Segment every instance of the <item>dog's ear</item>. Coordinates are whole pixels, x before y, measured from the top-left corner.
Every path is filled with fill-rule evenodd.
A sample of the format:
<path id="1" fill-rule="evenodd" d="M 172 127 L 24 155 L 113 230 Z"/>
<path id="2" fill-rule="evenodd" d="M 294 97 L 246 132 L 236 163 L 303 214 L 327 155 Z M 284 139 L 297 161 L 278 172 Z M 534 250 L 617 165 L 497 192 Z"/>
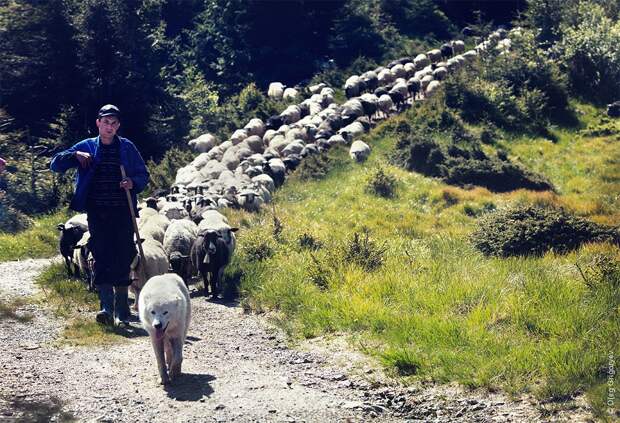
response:
<path id="1" fill-rule="evenodd" d="M 229 229 L 231 230 L 229 231 L 234 232 L 236 232 L 240 229 L 237 227 L 233 227 Z"/>

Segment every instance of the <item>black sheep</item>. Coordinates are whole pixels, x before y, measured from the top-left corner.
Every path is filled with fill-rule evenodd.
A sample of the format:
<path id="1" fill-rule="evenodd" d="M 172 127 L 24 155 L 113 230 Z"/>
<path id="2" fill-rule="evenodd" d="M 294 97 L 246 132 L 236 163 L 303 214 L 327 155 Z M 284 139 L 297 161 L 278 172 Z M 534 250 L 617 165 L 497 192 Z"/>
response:
<path id="1" fill-rule="evenodd" d="M 274 184 L 276 188 L 281 186 L 284 182 L 285 178 L 285 173 L 283 170 L 279 169 L 275 169 L 268 163 L 264 163 L 263 166 L 263 172 L 272 178 L 274 182 Z"/>
<path id="2" fill-rule="evenodd" d="M 56 228 L 60 231 L 59 244 L 59 250 L 62 257 L 64 258 L 68 276 L 79 276 L 79 271 L 76 264 L 73 261 L 73 252 L 78 242 L 79 242 L 86 230 L 77 226 L 72 226 L 66 227 L 65 224 L 59 224 Z M 73 263 L 73 269 L 71 268 Z"/>
<path id="3" fill-rule="evenodd" d="M 417 95 L 420 91 L 421 87 L 421 84 L 419 80 L 412 78 L 407 81 L 407 85 L 408 91 L 411 96 L 413 101 L 416 99 Z"/>
<path id="4" fill-rule="evenodd" d="M 203 279 L 204 285 L 204 295 L 208 296 L 208 287 L 210 287 L 210 295 L 215 298 L 218 294 L 225 267 L 229 264 L 232 256 L 232 245 L 228 244 L 222 235 L 221 230 L 208 229 L 199 233 L 191 248 L 190 256 L 193 267 L 198 270 Z M 237 228 L 226 229 L 235 232 L 239 229 Z"/>
<path id="5" fill-rule="evenodd" d="M 440 48 L 441 54 L 443 59 L 447 59 L 452 57 L 454 53 L 453 50 L 452 46 L 449 44 L 445 43 L 443 44 L 442 44 Z"/>
<path id="6" fill-rule="evenodd" d="M 282 117 L 278 115 L 273 115 L 267 119 L 266 124 L 265 126 L 267 130 L 271 129 L 276 130 L 281 127 L 284 123 L 284 121 Z"/>
<path id="7" fill-rule="evenodd" d="M 377 104 L 373 102 L 367 101 L 360 97 L 360 101 L 364 110 L 364 114 L 368 117 L 369 120 L 373 118 L 371 117 L 374 116 L 377 111 Z"/>
<path id="8" fill-rule="evenodd" d="M 397 111 L 402 111 L 405 100 L 404 96 L 399 92 L 397 91 L 389 91 L 388 94 L 396 107 Z"/>
<path id="9" fill-rule="evenodd" d="M 300 155 L 292 154 L 287 157 L 283 159 L 282 160 L 285 165 L 286 169 L 291 172 L 295 170 L 299 165 L 301 163 L 301 159 Z"/>

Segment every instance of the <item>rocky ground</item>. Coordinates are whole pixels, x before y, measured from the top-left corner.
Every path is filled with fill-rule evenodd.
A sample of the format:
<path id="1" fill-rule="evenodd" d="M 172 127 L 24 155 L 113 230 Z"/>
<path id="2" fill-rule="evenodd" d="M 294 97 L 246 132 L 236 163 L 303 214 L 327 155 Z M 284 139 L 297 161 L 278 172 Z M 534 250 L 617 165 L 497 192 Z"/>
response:
<path id="1" fill-rule="evenodd" d="M 527 398 L 512 400 L 501 394 L 466 390 L 455 385 L 439 386 L 430 384 L 405 387 L 386 377 L 372 360 L 351 350 L 341 336 L 328 340 L 314 340 L 290 347 L 281 332 L 270 326 L 264 316 L 247 315 L 238 305 L 209 302 L 200 296 L 192 299 L 193 318 L 184 350 L 183 376 L 174 384 L 165 388 L 157 384 L 157 370 L 149 339 L 137 323 L 124 333 L 127 341 L 104 347 L 70 347 L 57 342 L 65 323 L 44 306 L 28 303 L 19 307 L 17 316 L 0 317 L 0 343 L 3 347 L 0 364 L 0 422 L 25 421 L 169 422 L 249 422 L 416 421 L 453 422 L 590 421 L 586 406 L 575 403 L 569 410 L 555 411 L 556 406 L 539 404 Z M 5 301 L 38 294 L 32 279 L 48 264 L 50 260 L 27 260 L 0 264 L 0 298 Z"/>

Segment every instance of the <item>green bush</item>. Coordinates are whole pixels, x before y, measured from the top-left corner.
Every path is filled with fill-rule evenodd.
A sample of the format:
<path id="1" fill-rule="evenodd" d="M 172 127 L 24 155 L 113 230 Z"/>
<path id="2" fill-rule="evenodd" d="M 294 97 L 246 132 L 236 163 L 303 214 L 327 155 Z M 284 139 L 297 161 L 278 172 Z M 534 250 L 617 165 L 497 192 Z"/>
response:
<path id="1" fill-rule="evenodd" d="M 323 154 L 319 155 L 312 155 L 304 159 L 293 174 L 298 178 L 305 181 L 308 180 L 316 180 L 324 177 L 330 169 L 333 163 L 331 159 L 326 155 Z"/>
<path id="2" fill-rule="evenodd" d="M 450 107 L 458 110 L 462 118 L 470 122 L 488 121 L 504 129 L 515 130 L 525 130 L 539 132 L 547 126 L 548 120 L 565 120 L 568 109 L 568 97 L 567 82 L 556 63 L 548 57 L 546 52 L 536 47 L 534 33 L 524 30 L 520 36 L 511 36 L 512 48 L 502 54 L 492 51 L 485 59 L 471 64 L 472 69 L 457 73 L 446 81 L 445 86 L 446 104 Z"/>
<path id="3" fill-rule="evenodd" d="M 346 242 L 344 257 L 344 263 L 354 263 L 363 268 L 367 271 L 371 271 L 375 270 L 383 264 L 384 260 L 384 256 L 387 249 L 385 245 L 377 245 L 375 241 L 370 238 L 370 234 L 368 230 L 364 230 L 362 233 L 356 232 Z"/>
<path id="4" fill-rule="evenodd" d="M 28 228 L 32 224 L 32 220 L 27 216 L 11 206 L 4 192 L 0 191 L 0 232 L 12 233 L 16 233 Z"/>
<path id="5" fill-rule="evenodd" d="M 398 182 L 396 176 L 386 171 L 380 167 L 368 179 L 366 186 L 366 192 L 370 193 L 370 194 L 385 198 L 393 198 L 395 195 Z"/>
<path id="6" fill-rule="evenodd" d="M 534 173 L 517 164 L 511 163 L 505 156 L 489 157 L 474 142 L 466 147 L 461 147 L 451 143 L 447 148 L 435 141 L 430 133 L 417 133 L 411 137 L 401 139 L 397 145 L 397 151 L 393 157 L 393 161 L 409 170 L 419 172 L 427 176 L 439 177 L 447 183 L 460 186 L 475 185 L 482 186 L 496 192 L 505 192 L 521 188 L 535 190 L 554 190 L 553 185 L 543 176 Z"/>
<path id="7" fill-rule="evenodd" d="M 562 253 L 573 250 L 585 243 L 592 242 L 610 242 L 620 245 L 620 232 L 616 229 L 599 225 L 582 218 L 572 215 L 563 209 L 545 208 L 538 206 L 520 206 L 490 213 L 481 218 L 478 229 L 472 234 L 471 239 L 476 248 L 485 254 L 503 257 L 523 255 L 540 255 L 550 250 Z"/>
<path id="8" fill-rule="evenodd" d="M 298 237 L 299 246 L 304 249 L 315 251 L 321 249 L 324 243 L 311 234 L 305 232 Z"/>
<path id="9" fill-rule="evenodd" d="M 589 2 L 580 4 L 578 11 L 578 25 L 572 25 L 568 23 L 564 24 L 562 29 L 563 37 L 557 46 L 557 53 L 568 71 L 572 87 L 575 92 L 596 101 L 604 103 L 617 100 L 620 96 L 620 22 L 607 17 L 604 7 Z"/>

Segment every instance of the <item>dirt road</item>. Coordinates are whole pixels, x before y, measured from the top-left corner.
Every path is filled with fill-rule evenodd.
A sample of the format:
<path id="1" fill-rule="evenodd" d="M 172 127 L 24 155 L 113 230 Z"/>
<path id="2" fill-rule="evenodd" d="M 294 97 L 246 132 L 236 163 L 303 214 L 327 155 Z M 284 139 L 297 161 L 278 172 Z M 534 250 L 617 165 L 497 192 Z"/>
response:
<path id="1" fill-rule="evenodd" d="M 136 322 L 126 334 L 126 341 L 107 347 L 81 347 L 59 346 L 57 342 L 65 323 L 42 305 L 27 304 L 19 308 L 18 315 L 31 314 L 32 320 L 22 322 L 6 316 L 0 319 L 0 341 L 3 346 L 0 362 L 0 421 L 190 422 L 242 422 L 425 421 L 447 422 L 452 421 L 588 421 L 587 411 L 580 406 L 569 412 L 547 414 L 542 407 L 528 400 L 511 401 L 505 395 L 465 391 L 457 386 L 420 385 L 413 387 L 403 387 L 385 377 L 379 367 L 369 359 L 351 350 L 341 337 L 332 341 L 316 340 L 289 347 L 281 332 L 269 325 L 265 317 L 245 314 L 237 305 L 211 302 L 196 296 L 192 301 L 193 317 L 184 351 L 183 376 L 174 385 L 165 388 L 157 384 L 157 371 L 149 339 Z M 0 264 L 0 300 L 38 294 L 33 278 L 48 264 L 50 260 L 28 260 Z"/>

